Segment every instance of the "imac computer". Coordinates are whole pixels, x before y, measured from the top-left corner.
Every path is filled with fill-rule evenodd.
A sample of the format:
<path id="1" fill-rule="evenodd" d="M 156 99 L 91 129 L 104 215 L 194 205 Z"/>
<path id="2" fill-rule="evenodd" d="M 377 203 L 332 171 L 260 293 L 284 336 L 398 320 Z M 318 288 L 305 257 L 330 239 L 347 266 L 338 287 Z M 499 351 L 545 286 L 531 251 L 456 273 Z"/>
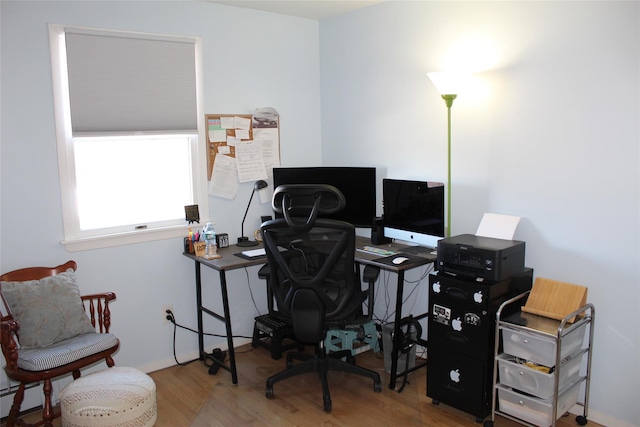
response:
<path id="1" fill-rule="evenodd" d="M 279 167 L 273 169 L 274 190 L 280 185 L 289 184 L 327 184 L 335 186 L 342 192 L 346 200 L 346 205 L 343 210 L 334 214 L 327 216 L 327 218 L 340 220 L 351 223 L 356 227 L 366 227 L 371 228 L 373 219 L 376 215 L 376 167 Z"/>
<path id="2" fill-rule="evenodd" d="M 444 183 L 435 182 L 416 181 L 389 179 L 383 179 L 383 211 L 384 237 L 400 240 L 405 242 L 430 248 L 436 248 L 437 244 L 445 235 Z"/>

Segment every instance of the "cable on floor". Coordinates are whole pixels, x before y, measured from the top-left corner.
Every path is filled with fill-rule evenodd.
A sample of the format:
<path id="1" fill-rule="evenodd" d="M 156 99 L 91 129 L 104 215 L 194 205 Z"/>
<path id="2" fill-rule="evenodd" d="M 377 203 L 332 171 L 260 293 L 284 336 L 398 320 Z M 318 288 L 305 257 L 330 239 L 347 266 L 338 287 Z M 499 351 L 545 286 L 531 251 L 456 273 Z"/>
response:
<path id="1" fill-rule="evenodd" d="M 181 328 L 186 330 L 197 334 L 198 331 L 188 327 L 181 325 L 176 322 L 174 314 L 171 310 L 167 310 L 166 319 L 170 321 L 174 326 L 173 331 L 173 343 L 172 341 L 173 353 L 174 359 L 177 365 L 181 366 L 185 366 L 195 361 L 200 360 L 200 357 L 190 360 L 186 362 L 180 362 L 177 357 L 176 346 L 176 341 L 177 329 Z M 209 333 L 203 333 L 203 335 L 219 337 L 223 337 L 226 338 L 226 335 L 217 334 Z M 215 364 L 215 360 L 212 360 L 212 365 L 208 365 L 206 361 L 210 358 L 208 357 L 202 362 L 211 369 Z M 251 339 L 252 337 L 238 335 L 238 336 L 233 335 L 233 338 L 246 338 Z M 221 352 L 217 358 L 214 354 L 215 350 L 210 355 L 206 355 L 218 359 L 222 354 Z M 225 353 L 225 357 L 227 352 L 222 352 Z"/>

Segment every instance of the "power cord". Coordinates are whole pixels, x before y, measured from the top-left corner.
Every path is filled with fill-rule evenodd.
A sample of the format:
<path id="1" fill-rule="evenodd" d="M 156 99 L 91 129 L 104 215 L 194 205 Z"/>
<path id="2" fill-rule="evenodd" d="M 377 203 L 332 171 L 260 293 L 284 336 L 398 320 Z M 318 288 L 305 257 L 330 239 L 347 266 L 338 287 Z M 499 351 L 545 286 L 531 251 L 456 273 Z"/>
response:
<path id="1" fill-rule="evenodd" d="M 223 365 L 226 358 L 227 352 L 223 351 L 219 348 L 215 348 L 212 352 L 207 354 L 203 363 L 209 367 L 209 375 L 215 375 L 219 369 Z M 200 357 L 186 362 L 182 362 L 178 361 L 176 351 L 176 340 L 177 328 L 181 328 L 197 334 L 198 331 L 188 327 L 178 324 L 171 309 L 166 309 L 166 319 L 172 323 L 174 327 L 173 330 L 173 355 L 177 365 L 181 366 L 185 366 L 195 361 L 200 360 Z M 203 333 L 203 335 L 222 337 L 226 337 L 226 335 L 207 333 Z M 241 336 L 232 336 L 235 338 L 251 338 L 253 337 Z M 213 363 L 207 364 L 208 359 Z"/>
<path id="2" fill-rule="evenodd" d="M 170 322 L 174 324 L 174 328 L 181 328 L 197 334 L 198 331 L 188 327 L 178 324 L 176 321 L 172 311 L 168 309 L 166 311 L 167 314 L 166 319 L 170 321 Z M 203 335 L 219 337 L 227 338 L 227 335 L 209 333 L 203 332 Z M 253 337 L 238 335 L 234 335 L 233 338 L 245 338 L 250 339 Z"/>

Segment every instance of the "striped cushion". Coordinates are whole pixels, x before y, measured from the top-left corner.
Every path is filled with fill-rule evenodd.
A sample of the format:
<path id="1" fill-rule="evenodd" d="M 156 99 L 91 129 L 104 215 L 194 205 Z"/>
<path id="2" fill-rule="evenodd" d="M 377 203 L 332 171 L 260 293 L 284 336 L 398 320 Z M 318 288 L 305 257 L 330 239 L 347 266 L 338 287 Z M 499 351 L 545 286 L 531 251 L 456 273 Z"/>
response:
<path id="1" fill-rule="evenodd" d="M 107 333 L 94 333 L 84 334 L 58 342 L 47 347 L 39 348 L 23 348 L 19 350 L 18 357 L 18 366 L 23 369 L 33 371 L 41 371 L 61 366 L 110 348 L 119 343 L 118 339 L 113 334 Z"/>

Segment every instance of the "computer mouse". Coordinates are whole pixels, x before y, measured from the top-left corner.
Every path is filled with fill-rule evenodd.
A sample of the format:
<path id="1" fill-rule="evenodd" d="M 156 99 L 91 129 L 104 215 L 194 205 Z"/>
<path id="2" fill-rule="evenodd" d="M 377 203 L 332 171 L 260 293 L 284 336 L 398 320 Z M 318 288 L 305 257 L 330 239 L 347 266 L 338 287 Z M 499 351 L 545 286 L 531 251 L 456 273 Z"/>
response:
<path id="1" fill-rule="evenodd" d="M 400 256 L 401 257 L 397 257 L 392 260 L 392 263 L 397 265 L 409 260 L 409 258 Z"/>

